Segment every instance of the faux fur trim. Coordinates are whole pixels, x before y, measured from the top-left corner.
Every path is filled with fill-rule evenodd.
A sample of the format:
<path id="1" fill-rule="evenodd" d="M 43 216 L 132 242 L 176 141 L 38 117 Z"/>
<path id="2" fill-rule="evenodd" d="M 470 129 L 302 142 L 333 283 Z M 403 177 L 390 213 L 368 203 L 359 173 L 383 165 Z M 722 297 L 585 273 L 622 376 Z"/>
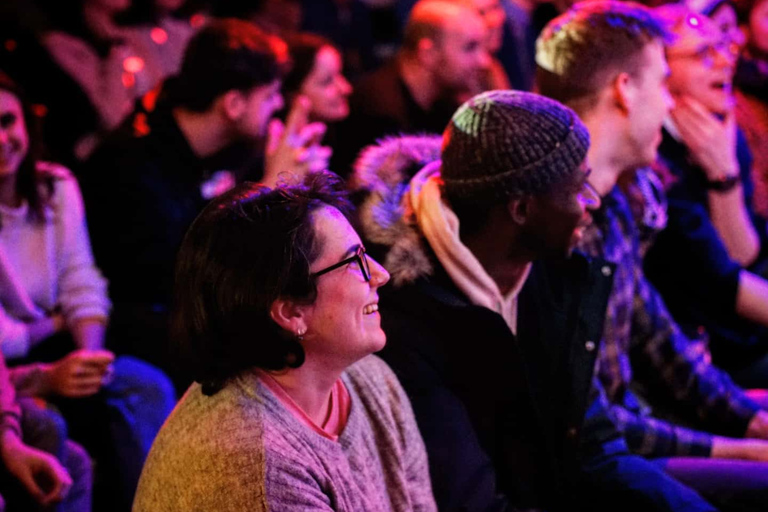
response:
<path id="1" fill-rule="evenodd" d="M 424 238 L 407 211 L 404 200 L 411 178 L 424 166 L 439 159 L 442 139 L 438 136 L 424 135 L 392 137 L 380 140 L 377 145 L 367 147 L 361 154 L 354 166 L 354 173 L 350 181 L 351 188 L 356 191 L 362 191 L 365 197 L 358 210 L 359 220 L 365 238 L 372 242 L 389 248 L 382 263 L 391 275 L 393 285 L 398 287 L 433 273 L 433 268 Z"/>

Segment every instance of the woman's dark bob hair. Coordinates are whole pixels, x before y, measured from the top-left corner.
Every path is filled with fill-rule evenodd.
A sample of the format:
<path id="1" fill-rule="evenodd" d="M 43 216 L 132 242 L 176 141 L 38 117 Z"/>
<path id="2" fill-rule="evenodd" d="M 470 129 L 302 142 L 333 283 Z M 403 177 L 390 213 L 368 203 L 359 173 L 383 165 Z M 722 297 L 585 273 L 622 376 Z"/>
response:
<path id="1" fill-rule="evenodd" d="M 272 189 L 255 183 L 244 183 L 209 203 L 192 224 L 183 241 L 178 256 L 175 278 L 175 305 L 172 320 L 173 338 L 189 376 L 203 385 L 203 392 L 208 395 L 216 393 L 229 380 L 252 368 L 275 370 L 300 367 L 304 360 L 303 349 L 292 333 L 284 332 L 270 317 L 270 307 L 277 298 L 288 298 L 307 303 L 313 303 L 317 292 L 314 280 L 310 276 L 310 266 L 320 252 L 324 241 L 316 237 L 312 214 L 324 206 L 332 206 L 348 216 L 351 209 L 340 178 L 330 173 L 315 173 L 306 177 L 302 183 Z"/>

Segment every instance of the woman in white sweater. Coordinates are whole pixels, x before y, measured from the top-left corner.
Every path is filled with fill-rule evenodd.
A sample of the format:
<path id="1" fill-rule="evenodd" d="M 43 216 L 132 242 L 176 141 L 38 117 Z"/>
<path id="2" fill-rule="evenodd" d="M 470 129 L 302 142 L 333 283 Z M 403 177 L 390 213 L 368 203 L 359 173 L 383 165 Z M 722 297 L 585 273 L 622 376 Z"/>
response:
<path id="1" fill-rule="evenodd" d="M 174 403 L 172 385 L 160 371 L 138 360 L 125 357 L 118 358 L 104 347 L 105 330 L 110 307 L 105 280 L 93 263 L 79 188 L 73 177 L 62 167 L 37 161 L 32 117 L 21 92 L 9 78 L 0 73 L 0 349 L 10 364 L 27 363 L 11 373 L 19 396 L 38 396 L 55 403 L 67 419 L 72 437 L 81 441 L 102 467 L 115 469 L 110 509 L 118 510 L 129 508 L 143 461 L 155 435 Z M 101 481 L 110 483 L 110 475 L 103 475 Z"/>

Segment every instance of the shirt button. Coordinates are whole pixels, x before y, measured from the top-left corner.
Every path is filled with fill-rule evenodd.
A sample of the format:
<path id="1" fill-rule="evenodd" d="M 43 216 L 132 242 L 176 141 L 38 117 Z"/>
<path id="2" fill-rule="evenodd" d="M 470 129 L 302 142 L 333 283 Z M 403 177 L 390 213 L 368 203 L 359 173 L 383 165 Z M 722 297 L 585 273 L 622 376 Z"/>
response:
<path id="1" fill-rule="evenodd" d="M 601 270 L 602 274 L 607 277 L 612 275 L 612 268 L 606 265 L 601 268 Z"/>
<path id="2" fill-rule="evenodd" d="M 585 347 L 588 352 L 591 352 L 595 350 L 596 346 L 594 342 L 590 340 L 585 343 Z"/>

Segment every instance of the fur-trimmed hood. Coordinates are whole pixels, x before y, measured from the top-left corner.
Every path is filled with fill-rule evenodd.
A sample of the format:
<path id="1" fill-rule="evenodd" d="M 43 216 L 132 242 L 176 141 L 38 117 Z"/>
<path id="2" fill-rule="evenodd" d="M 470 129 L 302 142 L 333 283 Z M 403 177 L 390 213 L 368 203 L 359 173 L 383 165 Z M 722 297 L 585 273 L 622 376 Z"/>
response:
<path id="1" fill-rule="evenodd" d="M 406 198 L 411 178 L 426 165 L 439 160 L 442 140 L 438 135 L 390 137 L 382 140 L 376 145 L 367 147 L 361 154 L 354 166 L 354 173 L 350 180 L 350 187 L 364 198 L 359 206 L 358 215 L 363 238 L 385 249 L 382 263 L 391 275 L 393 285 L 398 287 L 433 273 L 433 264 L 425 241 L 408 208 Z"/>

